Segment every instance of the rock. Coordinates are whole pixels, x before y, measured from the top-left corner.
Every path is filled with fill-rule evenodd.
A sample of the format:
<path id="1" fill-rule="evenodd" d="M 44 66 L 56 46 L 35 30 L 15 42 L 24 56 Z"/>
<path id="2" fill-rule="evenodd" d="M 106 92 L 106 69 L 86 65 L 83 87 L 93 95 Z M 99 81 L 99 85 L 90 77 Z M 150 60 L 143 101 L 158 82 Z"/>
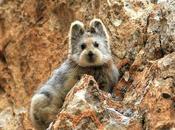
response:
<path id="1" fill-rule="evenodd" d="M 67 58 L 68 48 L 68 32 L 71 22 L 75 20 L 81 20 L 86 26 L 93 17 L 102 19 L 107 28 L 110 36 L 112 53 L 113 58 L 120 70 L 121 76 L 120 80 L 114 89 L 114 95 L 117 95 L 114 100 L 110 98 L 111 104 L 113 104 L 113 108 L 119 112 L 117 116 L 121 115 L 128 118 L 132 116 L 134 120 L 130 122 L 128 128 L 126 125 L 116 124 L 118 128 L 135 129 L 139 130 L 142 126 L 142 129 L 173 129 L 174 125 L 174 109 L 175 103 L 174 84 L 174 76 L 175 28 L 175 17 L 174 0 L 138 0 L 134 1 L 122 0 L 93 0 L 89 1 L 75 0 L 14 0 L 0 0 L 0 105 L 0 114 L 3 121 L 1 122 L 2 130 L 13 129 L 31 129 L 32 127 L 28 115 L 30 100 L 36 89 L 47 80 L 55 68 L 59 67 L 62 62 Z M 8 119 L 18 123 L 14 125 L 7 125 Z M 22 119 L 17 111 L 19 109 L 24 109 Z M 120 100 L 120 106 L 115 106 L 116 100 Z M 89 119 L 92 126 L 97 127 L 95 123 Z M 112 129 L 113 124 L 107 128 Z M 114 112 L 108 109 L 108 113 Z M 26 123 L 20 123 L 24 121 Z"/>
<path id="2" fill-rule="evenodd" d="M 146 67 L 142 72 L 138 73 L 139 77 L 132 75 L 134 79 L 132 83 L 128 88 L 122 101 L 117 101 L 112 98 L 111 95 L 100 90 L 97 83 L 92 77 L 87 75 L 83 76 L 81 80 L 75 85 L 67 95 L 63 106 L 61 111 L 58 115 L 56 122 L 53 124 L 52 128 L 53 130 L 70 129 L 83 129 L 87 128 L 89 130 L 103 129 L 108 130 L 120 130 L 130 129 L 134 129 L 141 130 L 142 128 L 146 129 L 150 129 L 157 130 L 168 128 L 169 129 L 173 129 L 175 124 L 174 107 L 174 100 L 173 100 L 175 88 L 174 89 L 175 71 L 171 68 L 175 68 L 175 52 L 174 52 L 159 60 Z M 166 63 L 170 66 L 165 66 L 164 69 L 159 66 L 163 65 L 167 60 L 172 62 Z M 110 104 L 112 100 L 113 104 Z"/>
<path id="3" fill-rule="evenodd" d="M 133 109 L 141 111 L 138 113 L 144 118 L 144 122 L 143 127 L 146 129 L 161 130 L 166 128 L 169 129 L 173 129 L 175 124 L 175 118 L 174 111 L 175 109 L 173 105 L 174 103 L 173 96 L 174 98 L 174 93 L 175 87 L 174 89 L 175 73 L 174 69 L 175 67 L 175 52 L 172 53 L 162 58 L 147 65 L 143 71 L 137 73 L 137 75 L 131 75 L 133 78 L 133 83 L 128 87 L 122 102 Z M 129 72 L 132 73 L 134 72 Z M 141 114 L 144 113 L 143 115 Z"/>
<path id="4" fill-rule="evenodd" d="M 68 94 L 65 101 L 61 111 L 58 115 L 58 116 L 57 120 L 53 126 L 53 130 L 58 130 L 65 129 L 63 130 L 72 129 L 80 130 L 83 129 L 94 130 L 98 129 L 115 130 L 125 130 L 130 123 L 130 122 L 135 119 L 131 117 L 128 117 L 119 112 L 121 109 L 121 102 L 113 101 L 110 94 L 104 92 L 100 90 L 96 82 L 92 76 L 84 75 L 80 81 L 74 86 Z M 109 104 L 112 100 L 114 104 Z M 116 106 L 118 107 L 113 107 Z"/>
<path id="5" fill-rule="evenodd" d="M 28 123 L 28 119 L 27 121 L 26 119 L 28 115 L 27 109 L 23 108 L 14 109 L 10 107 L 7 107 L 7 108 L 2 111 L 1 110 L 0 117 L 0 129 L 11 130 L 13 129 L 18 130 L 24 130 L 26 127 L 32 129 L 32 128 L 31 124 Z"/>

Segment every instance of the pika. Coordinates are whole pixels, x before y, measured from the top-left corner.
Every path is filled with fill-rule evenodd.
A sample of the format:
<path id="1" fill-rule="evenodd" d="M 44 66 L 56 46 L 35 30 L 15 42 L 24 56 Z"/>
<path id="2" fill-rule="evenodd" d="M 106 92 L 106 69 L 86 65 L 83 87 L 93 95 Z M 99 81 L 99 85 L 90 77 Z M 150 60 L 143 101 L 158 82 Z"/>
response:
<path id="1" fill-rule="evenodd" d="M 103 23 L 100 19 L 93 19 L 90 23 L 89 28 L 85 29 L 83 22 L 78 21 L 72 22 L 69 33 L 69 52 L 67 60 L 57 69 L 54 72 L 47 82 L 40 88 L 32 98 L 30 109 L 30 114 L 31 120 L 34 126 L 38 130 L 46 130 L 55 117 L 58 113 L 63 104 L 66 95 L 75 84 L 80 78 L 84 74 L 92 75 L 95 79 L 99 85 L 101 89 L 107 92 L 111 92 L 112 88 L 116 84 L 118 80 L 119 74 L 118 70 L 112 60 L 111 51 L 109 43 L 109 36 L 105 27 Z"/>

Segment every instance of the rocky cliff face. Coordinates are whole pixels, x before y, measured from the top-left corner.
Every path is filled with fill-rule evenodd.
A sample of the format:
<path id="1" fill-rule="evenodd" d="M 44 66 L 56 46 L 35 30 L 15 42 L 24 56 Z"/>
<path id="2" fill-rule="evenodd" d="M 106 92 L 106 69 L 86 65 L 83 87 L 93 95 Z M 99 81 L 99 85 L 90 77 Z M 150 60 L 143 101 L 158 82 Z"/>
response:
<path id="1" fill-rule="evenodd" d="M 174 105 L 175 103 L 175 52 L 175 2 L 172 0 L 136 0 L 73 0 L 7 0 L 0 0 L 0 128 L 3 130 L 16 130 L 33 129 L 28 118 L 28 111 L 31 97 L 34 92 L 41 84 L 45 82 L 55 68 L 57 67 L 66 59 L 68 46 L 67 39 L 68 30 L 71 22 L 78 19 L 86 24 L 95 17 L 102 19 L 107 28 L 111 38 L 111 46 L 113 57 L 120 70 L 121 78 L 115 88 L 115 92 L 118 97 L 117 101 L 106 97 L 105 100 L 109 99 L 113 106 L 105 106 L 101 100 L 98 100 L 99 110 L 87 113 L 87 118 L 81 117 L 77 115 L 73 117 L 74 124 L 70 125 L 70 128 L 82 129 L 86 126 L 89 128 L 106 128 L 113 129 L 108 125 L 104 124 L 111 121 L 101 121 L 98 111 L 103 107 L 104 115 L 103 119 L 109 119 L 114 120 L 114 126 L 116 125 L 122 129 L 153 129 L 162 130 L 175 128 L 175 117 L 174 113 L 175 109 Z M 61 114 L 58 118 L 55 124 L 53 123 L 54 129 L 60 129 L 58 124 L 68 117 L 61 118 Z M 68 106 L 75 102 L 68 99 L 72 96 L 69 94 L 65 103 Z M 95 107 L 93 94 L 89 98 L 91 100 L 91 105 Z M 104 117 L 111 115 L 108 113 L 113 113 L 114 117 Z M 68 109 L 65 107 L 62 112 L 66 113 Z M 127 123 L 121 121 L 126 118 Z M 99 91 L 100 95 L 103 95 L 103 92 Z M 80 112 L 86 112 L 83 108 Z M 86 104 L 82 107 L 86 109 Z M 120 120 L 115 120 L 118 116 Z M 87 126 L 87 121 L 89 121 L 89 126 Z M 71 113 L 76 112 L 73 109 Z"/>

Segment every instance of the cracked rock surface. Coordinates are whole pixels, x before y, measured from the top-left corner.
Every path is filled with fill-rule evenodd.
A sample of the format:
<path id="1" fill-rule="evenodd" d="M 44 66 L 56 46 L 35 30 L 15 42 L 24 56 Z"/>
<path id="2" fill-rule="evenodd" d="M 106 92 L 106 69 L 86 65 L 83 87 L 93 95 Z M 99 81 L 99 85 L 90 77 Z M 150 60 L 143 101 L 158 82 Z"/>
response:
<path id="1" fill-rule="evenodd" d="M 67 36 L 70 24 L 75 20 L 81 20 L 86 26 L 94 17 L 102 19 L 107 28 L 108 32 L 110 36 L 112 53 L 113 58 L 121 73 L 121 78 L 114 88 L 115 100 L 108 94 L 104 93 L 98 89 L 98 86 L 92 77 L 86 76 L 73 88 L 67 97 L 62 110 L 62 114 L 57 118 L 55 123 L 51 124 L 52 129 L 60 129 L 57 125 L 61 122 L 63 127 L 73 129 L 84 129 L 85 127 L 95 129 L 112 129 L 116 127 L 119 129 L 143 130 L 171 130 L 175 129 L 175 72 L 175 0 L 14 0 L 0 0 L 0 129 L 5 130 L 32 130 L 33 128 L 29 119 L 28 114 L 30 100 L 36 89 L 48 79 L 54 69 L 58 67 L 67 57 L 68 50 L 68 38 Z M 89 79 L 94 81 L 94 92 L 89 85 L 82 85 L 82 89 L 74 91 L 80 84 L 88 83 Z M 72 104 L 81 106 L 80 111 L 70 105 Z M 85 99 L 86 103 L 81 101 L 85 92 L 88 96 Z M 66 114 L 71 107 L 73 109 L 67 114 L 71 117 L 67 117 Z M 97 114 L 101 112 L 104 116 L 102 118 Z M 80 105 L 75 103 L 80 101 Z M 63 119 L 68 119 L 67 123 Z M 87 77 L 88 81 L 84 81 Z M 93 97 L 97 94 L 97 98 Z M 80 117 L 79 113 L 83 113 Z M 75 96 L 78 92 L 78 97 Z M 99 99 L 103 97 L 103 100 Z"/>
<path id="2" fill-rule="evenodd" d="M 175 116 L 174 112 L 175 110 L 174 103 L 175 103 L 174 99 L 175 85 L 174 87 L 175 75 L 175 52 L 160 59 L 161 60 L 154 61 L 145 67 L 145 68 L 142 72 L 138 72 L 137 75 L 132 74 L 132 70 L 129 71 L 130 75 L 133 79 L 133 82 L 130 84 L 127 82 L 123 84 L 127 90 L 122 100 L 118 100 L 118 101 L 111 97 L 111 95 L 100 90 L 95 80 L 91 76 L 85 75 L 71 90 L 68 94 L 65 101 L 61 111 L 58 115 L 56 122 L 51 125 L 49 129 L 52 130 L 81 130 L 85 129 L 90 130 L 138 130 L 146 129 L 153 130 L 164 130 L 166 129 L 171 130 L 175 128 Z M 123 78 L 122 77 L 118 85 L 122 82 Z"/>
<path id="3" fill-rule="evenodd" d="M 132 115 L 132 117 L 129 117 L 124 114 L 120 112 L 123 108 L 122 107 L 121 102 L 115 101 L 112 99 L 111 95 L 107 93 L 102 91 L 99 89 L 97 84 L 93 77 L 88 75 L 84 75 L 82 78 L 68 94 L 65 101 L 61 111 L 58 115 L 58 117 L 55 123 L 50 128 L 50 129 L 57 130 L 62 130 L 62 129 L 66 130 L 70 129 L 75 130 L 87 129 L 88 130 L 97 130 L 97 129 L 101 130 L 105 129 L 106 130 L 126 130 L 129 125 L 130 127 L 130 123 L 136 122 L 135 114 Z"/>

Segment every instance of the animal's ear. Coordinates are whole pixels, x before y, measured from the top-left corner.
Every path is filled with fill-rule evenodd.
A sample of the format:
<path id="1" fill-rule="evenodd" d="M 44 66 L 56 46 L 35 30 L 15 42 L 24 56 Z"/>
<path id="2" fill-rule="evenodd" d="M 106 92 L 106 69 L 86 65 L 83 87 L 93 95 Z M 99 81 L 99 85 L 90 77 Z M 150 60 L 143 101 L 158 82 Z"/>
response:
<path id="1" fill-rule="evenodd" d="M 108 42 L 109 40 L 109 36 L 107 32 L 107 30 L 103 23 L 100 19 L 93 19 L 90 23 L 90 29 L 91 33 L 96 33 L 101 36 L 104 37 Z"/>
<path id="2" fill-rule="evenodd" d="M 71 53 L 72 55 L 73 51 L 73 50 L 77 49 L 75 48 L 77 44 L 81 38 L 84 33 L 84 24 L 82 22 L 78 21 L 74 21 L 71 25 L 69 32 L 69 53 Z"/>

